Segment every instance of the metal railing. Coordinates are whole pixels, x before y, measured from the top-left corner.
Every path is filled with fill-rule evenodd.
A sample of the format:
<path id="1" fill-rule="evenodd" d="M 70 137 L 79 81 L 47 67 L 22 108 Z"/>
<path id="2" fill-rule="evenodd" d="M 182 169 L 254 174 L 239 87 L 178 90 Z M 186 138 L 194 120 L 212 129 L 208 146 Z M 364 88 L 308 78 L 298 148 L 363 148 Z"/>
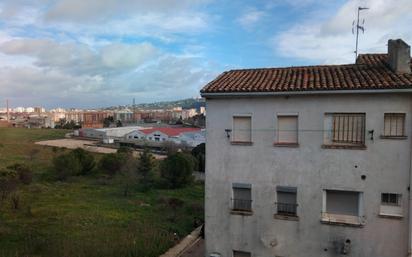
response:
<path id="1" fill-rule="evenodd" d="M 277 214 L 289 216 L 296 216 L 297 214 L 297 210 L 298 204 L 290 203 L 282 203 L 278 202 L 276 203 L 277 207 Z"/>
<path id="2" fill-rule="evenodd" d="M 251 212 L 252 210 L 252 200 L 240 199 L 232 199 L 232 210 L 237 211 L 244 211 Z"/>
<path id="3" fill-rule="evenodd" d="M 365 113 L 333 113 L 332 116 L 333 120 L 332 129 L 332 141 L 336 143 L 352 144 L 356 144 L 363 145 L 365 142 Z"/>

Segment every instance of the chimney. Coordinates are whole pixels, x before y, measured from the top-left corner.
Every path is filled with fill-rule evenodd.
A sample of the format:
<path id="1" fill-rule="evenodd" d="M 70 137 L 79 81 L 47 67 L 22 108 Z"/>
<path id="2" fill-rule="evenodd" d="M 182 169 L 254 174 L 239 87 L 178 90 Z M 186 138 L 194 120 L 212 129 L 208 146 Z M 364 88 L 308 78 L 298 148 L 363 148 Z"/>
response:
<path id="1" fill-rule="evenodd" d="M 401 39 L 397 39 L 395 40 L 392 39 L 388 40 L 388 63 L 390 67 L 395 73 L 400 74 L 411 73 L 411 69 L 410 62 L 411 58 L 410 53 L 410 46 L 407 44 Z"/>

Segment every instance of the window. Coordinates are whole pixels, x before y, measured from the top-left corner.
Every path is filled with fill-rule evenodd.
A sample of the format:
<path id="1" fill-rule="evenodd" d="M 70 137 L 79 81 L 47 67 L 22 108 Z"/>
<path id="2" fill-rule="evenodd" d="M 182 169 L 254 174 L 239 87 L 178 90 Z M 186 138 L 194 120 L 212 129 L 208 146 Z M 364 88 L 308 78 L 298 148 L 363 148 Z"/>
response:
<path id="1" fill-rule="evenodd" d="M 381 197 L 381 201 L 382 205 L 390 205 L 399 206 L 400 204 L 400 194 L 388 193 L 382 193 Z"/>
<path id="2" fill-rule="evenodd" d="M 324 193 L 323 202 L 322 221 L 330 223 L 337 223 L 353 225 L 362 225 L 362 221 L 361 217 L 363 201 L 362 202 L 363 195 L 362 193 L 353 191 L 329 190 L 325 190 Z"/>
<path id="3" fill-rule="evenodd" d="M 393 193 L 382 193 L 381 196 L 381 203 L 379 216 L 393 217 L 402 217 L 403 215 L 402 202 L 402 196 L 401 194 Z"/>
<path id="4" fill-rule="evenodd" d="M 297 144 L 298 142 L 298 116 L 294 115 L 278 115 L 277 119 L 278 123 L 277 126 L 278 131 L 277 136 L 277 144 Z"/>
<path id="5" fill-rule="evenodd" d="M 384 116 L 384 132 L 383 136 L 386 137 L 405 137 L 405 114 L 403 113 L 385 113 Z"/>
<path id="6" fill-rule="evenodd" d="M 365 120 L 365 113 L 330 113 L 325 115 L 325 146 L 350 146 L 365 147 Z"/>
<path id="7" fill-rule="evenodd" d="M 233 251 L 233 257 L 251 257 L 251 253 L 250 252 L 238 251 Z"/>
<path id="8" fill-rule="evenodd" d="M 277 208 L 277 214 L 279 215 L 292 216 L 297 216 L 297 189 L 294 187 L 277 186 L 277 203 L 276 201 Z"/>
<path id="9" fill-rule="evenodd" d="M 251 212 L 252 210 L 251 186 L 250 184 L 236 183 L 235 182 L 232 186 L 233 191 L 232 206 L 232 210 L 235 211 Z"/>
<path id="10" fill-rule="evenodd" d="M 249 143 L 252 141 L 251 134 L 251 116 L 234 116 L 233 119 L 232 141 L 232 142 L 237 143 Z"/>

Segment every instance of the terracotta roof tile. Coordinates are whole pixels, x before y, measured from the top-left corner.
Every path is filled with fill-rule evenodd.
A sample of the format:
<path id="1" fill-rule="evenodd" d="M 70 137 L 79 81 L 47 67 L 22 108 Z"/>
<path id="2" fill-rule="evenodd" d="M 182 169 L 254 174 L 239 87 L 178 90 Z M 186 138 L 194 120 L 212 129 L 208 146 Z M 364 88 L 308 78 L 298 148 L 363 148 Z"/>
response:
<path id="1" fill-rule="evenodd" d="M 333 90 L 352 90 L 375 89 L 399 89 L 412 88 L 412 74 L 395 74 L 389 67 L 386 62 L 387 54 L 363 54 L 358 57 L 356 64 L 310 66 L 279 68 L 267 68 L 253 69 L 233 70 L 224 72 L 215 79 L 206 85 L 201 91 L 201 93 L 219 93 L 264 92 L 279 92 Z"/>

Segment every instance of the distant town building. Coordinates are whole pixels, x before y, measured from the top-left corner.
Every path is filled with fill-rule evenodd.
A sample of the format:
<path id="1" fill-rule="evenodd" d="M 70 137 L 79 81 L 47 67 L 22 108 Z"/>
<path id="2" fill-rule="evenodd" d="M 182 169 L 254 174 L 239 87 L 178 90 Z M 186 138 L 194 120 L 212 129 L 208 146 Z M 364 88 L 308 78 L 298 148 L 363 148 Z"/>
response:
<path id="1" fill-rule="evenodd" d="M 82 127 L 85 128 L 103 128 L 104 120 L 104 119 L 109 117 L 111 115 L 107 112 L 95 111 L 91 112 L 84 112 L 83 115 L 83 122 Z"/>

